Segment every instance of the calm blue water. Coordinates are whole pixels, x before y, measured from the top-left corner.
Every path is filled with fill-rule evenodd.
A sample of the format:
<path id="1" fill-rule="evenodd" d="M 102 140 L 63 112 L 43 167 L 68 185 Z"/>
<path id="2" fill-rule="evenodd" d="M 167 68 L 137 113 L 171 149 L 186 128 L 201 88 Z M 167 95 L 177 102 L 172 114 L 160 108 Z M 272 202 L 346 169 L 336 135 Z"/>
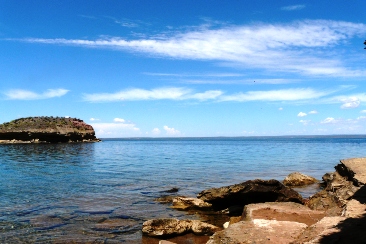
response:
<path id="1" fill-rule="evenodd" d="M 105 140 L 101 143 L 33 145 L 0 145 L 0 243 L 62 243 L 77 239 L 81 242 L 134 243 L 141 243 L 141 223 L 148 218 L 167 217 L 185 218 L 187 213 L 171 210 L 168 206 L 154 202 L 155 198 L 163 194 L 162 191 L 175 187 L 180 188 L 179 195 L 194 196 L 204 189 L 237 183 L 256 178 L 283 180 L 290 172 L 299 171 L 320 179 L 325 172 L 334 172 L 334 167 L 340 159 L 366 156 L 366 138 L 290 138 L 274 137 L 269 138 L 163 139 Z M 192 219 L 197 216 L 187 216 Z"/>

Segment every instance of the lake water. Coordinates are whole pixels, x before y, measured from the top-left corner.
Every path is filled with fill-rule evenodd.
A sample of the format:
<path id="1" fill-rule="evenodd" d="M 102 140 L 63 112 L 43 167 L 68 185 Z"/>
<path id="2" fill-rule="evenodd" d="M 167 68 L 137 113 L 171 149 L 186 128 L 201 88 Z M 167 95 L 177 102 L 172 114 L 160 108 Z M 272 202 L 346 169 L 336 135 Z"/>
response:
<path id="1" fill-rule="evenodd" d="M 154 199 L 173 187 L 179 187 L 179 195 L 194 196 L 203 189 L 233 184 L 256 178 L 282 180 L 291 172 L 298 171 L 320 179 L 324 173 L 333 172 L 336 164 L 343 158 L 362 157 L 366 155 L 366 137 L 302 137 L 210 138 L 146 139 L 130 139 L 108 140 L 98 143 L 72 144 L 46 144 L 0 145 L 0 243 L 65 243 L 69 242 L 80 243 L 142 243 L 141 226 L 146 219 L 164 217 L 199 218 L 180 211 L 172 210 L 166 205 L 155 202 Z M 310 192 L 301 192 L 305 196 Z"/>

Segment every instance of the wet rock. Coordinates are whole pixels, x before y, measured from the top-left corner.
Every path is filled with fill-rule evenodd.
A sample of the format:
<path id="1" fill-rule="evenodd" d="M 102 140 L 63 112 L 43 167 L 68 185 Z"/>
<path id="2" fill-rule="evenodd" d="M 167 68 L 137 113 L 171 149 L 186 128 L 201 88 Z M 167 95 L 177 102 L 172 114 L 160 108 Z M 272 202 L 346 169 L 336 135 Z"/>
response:
<path id="1" fill-rule="evenodd" d="M 61 218 L 53 216 L 39 216 L 30 220 L 30 224 L 38 230 L 48 230 L 56 228 L 62 226 L 66 224 Z"/>
<path id="2" fill-rule="evenodd" d="M 154 201 L 158 202 L 163 204 L 172 203 L 174 199 L 178 197 L 185 198 L 187 197 L 183 196 L 179 196 L 169 195 L 164 195 L 166 196 L 161 196 L 157 198 L 154 199 Z"/>
<path id="3" fill-rule="evenodd" d="M 290 243 L 296 240 L 296 238 L 307 226 L 306 224 L 294 222 L 286 221 L 268 220 L 260 219 L 256 219 L 252 221 L 243 221 L 230 225 L 227 229 L 220 231 L 216 232 L 210 239 L 207 244 L 233 244 L 258 243 Z"/>
<path id="4" fill-rule="evenodd" d="M 238 205 L 243 206 L 251 203 L 272 202 L 285 202 L 289 201 L 293 202 L 302 203 L 303 200 L 300 194 L 290 188 L 285 186 L 280 182 L 276 180 L 262 180 L 258 179 L 256 180 L 250 180 L 239 184 L 218 188 L 213 188 L 205 190 L 198 194 L 198 198 L 204 201 L 212 204 L 214 208 L 219 209 L 224 209 L 233 206 Z"/>
<path id="5" fill-rule="evenodd" d="M 154 219 L 152 220 L 144 221 L 142 229 L 143 234 L 150 236 L 160 237 L 167 236 L 167 237 L 181 235 L 192 232 L 198 235 L 210 235 L 219 230 L 219 228 L 213 225 L 209 224 L 196 220 L 189 220 L 167 219 Z"/>
<path id="6" fill-rule="evenodd" d="M 179 188 L 175 187 L 172 188 L 168 190 L 162 192 L 171 193 L 175 193 L 179 191 Z"/>
<path id="7" fill-rule="evenodd" d="M 348 177 L 343 175 L 343 176 L 338 172 L 324 174 L 323 178 L 325 187 L 324 190 L 310 197 L 307 204 L 310 208 L 319 210 L 331 208 L 336 205 L 339 207 L 343 207 L 354 195 L 360 188 L 354 185 L 352 179 L 348 180 Z"/>
<path id="8" fill-rule="evenodd" d="M 134 228 L 136 229 L 138 225 L 138 222 L 134 220 L 130 219 L 123 219 L 117 218 L 113 218 L 111 219 L 104 219 L 98 222 L 93 229 L 95 230 L 102 231 L 122 231 Z"/>
<path id="9" fill-rule="evenodd" d="M 303 186 L 315 183 L 319 181 L 313 177 L 303 174 L 299 172 L 295 172 L 290 174 L 284 179 L 283 184 L 286 186 Z"/>
<path id="10" fill-rule="evenodd" d="M 208 209 L 212 207 L 212 204 L 203 201 L 203 200 L 196 198 L 189 198 L 179 197 L 175 197 L 172 202 L 173 206 L 172 207 L 176 209 L 186 210 L 191 209 L 199 209 L 203 210 Z"/>

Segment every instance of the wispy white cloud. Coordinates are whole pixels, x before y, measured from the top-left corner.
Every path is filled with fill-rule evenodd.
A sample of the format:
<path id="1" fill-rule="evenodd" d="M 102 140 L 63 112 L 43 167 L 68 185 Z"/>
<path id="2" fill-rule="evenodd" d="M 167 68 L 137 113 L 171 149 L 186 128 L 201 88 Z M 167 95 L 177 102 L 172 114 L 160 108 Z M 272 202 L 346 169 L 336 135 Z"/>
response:
<path id="1" fill-rule="evenodd" d="M 303 117 L 307 116 L 307 114 L 303 112 L 299 112 L 297 116 L 299 117 Z"/>
<path id="2" fill-rule="evenodd" d="M 99 137 L 103 138 L 103 137 L 107 138 L 126 137 L 132 136 L 136 136 L 140 134 L 140 130 L 134 123 L 128 122 L 117 122 L 115 123 L 91 123 L 96 133 L 96 136 Z"/>
<path id="3" fill-rule="evenodd" d="M 6 97 L 6 99 L 13 100 L 33 100 L 46 99 L 64 96 L 64 95 L 68 93 L 69 91 L 65 89 L 49 89 L 46 91 L 42 93 L 38 93 L 31 91 L 19 89 L 15 89 L 4 92 L 4 94 Z"/>
<path id="4" fill-rule="evenodd" d="M 292 5 L 288 6 L 285 6 L 280 9 L 282 10 L 289 11 L 300 10 L 306 7 L 305 5 Z"/>
<path id="5" fill-rule="evenodd" d="M 338 118 L 338 119 L 336 119 L 332 117 L 329 117 L 321 121 L 320 121 L 320 124 L 329 124 L 329 125 L 341 125 L 341 126 L 361 126 L 361 125 L 364 125 L 364 123 L 366 121 L 366 116 L 360 116 L 354 119 L 343 119 L 343 118 Z M 356 128 L 356 127 L 352 127 L 352 128 Z M 344 127 L 344 128 L 347 128 L 347 127 Z M 351 128 L 351 127 L 348 127 L 348 128 Z"/>
<path id="6" fill-rule="evenodd" d="M 191 99 L 198 100 L 202 101 L 215 99 L 223 94 L 223 92 L 218 90 L 211 90 L 200 93 L 195 93 L 191 90 L 186 88 L 158 88 L 150 90 L 142 89 L 130 89 L 122 91 L 115 93 L 106 93 L 88 94 L 84 94 L 84 100 L 91 102 L 101 102 L 124 101 L 149 100 L 162 100 L 166 99 L 171 100 L 184 100 Z"/>
<path id="7" fill-rule="evenodd" d="M 319 91 L 308 88 L 298 88 L 296 89 L 284 89 L 280 90 L 258 91 L 250 91 L 243 93 L 239 93 L 232 95 L 227 95 L 220 97 L 220 101 L 236 101 L 240 102 L 251 101 L 298 101 L 319 98 L 325 96 L 331 93 L 330 91 Z"/>
<path id="8" fill-rule="evenodd" d="M 90 121 L 99 121 L 101 119 L 95 118 L 90 118 Z"/>
<path id="9" fill-rule="evenodd" d="M 366 110 L 361 110 L 360 113 L 366 113 Z"/>
<path id="10" fill-rule="evenodd" d="M 94 40 L 68 39 L 49 39 L 35 38 L 21 39 L 25 41 L 35 43 L 70 45 L 98 48 L 110 48 L 120 50 L 126 50 L 145 53 L 155 56 L 183 59 L 225 61 L 244 68 L 257 68 L 283 72 L 294 72 L 309 75 L 348 76 L 366 76 L 365 70 L 351 70 L 344 64 L 345 60 L 329 55 L 329 51 L 336 45 L 357 35 L 366 34 L 366 25 L 361 23 L 321 20 L 306 20 L 293 22 L 288 24 L 258 24 L 239 26 L 228 26 L 215 29 L 199 28 L 195 30 L 180 33 L 174 32 L 144 39 L 129 40 L 117 37 Z"/>
<path id="11" fill-rule="evenodd" d="M 341 120 L 338 120 L 332 117 L 329 117 L 325 119 L 320 122 L 322 124 L 335 124 L 339 122 Z"/>
<path id="12" fill-rule="evenodd" d="M 310 114 L 318 114 L 318 111 L 317 110 L 313 110 L 308 113 Z"/>
<path id="13" fill-rule="evenodd" d="M 112 121 L 116 122 L 123 123 L 126 121 L 124 119 L 120 118 L 114 118 L 115 119 Z"/>
<path id="14" fill-rule="evenodd" d="M 163 127 L 166 132 L 167 135 L 172 136 L 176 136 L 181 135 L 181 132 L 178 130 L 174 128 L 171 128 L 167 126 L 165 126 Z"/>
<path id="15" fill-rule="evenodd" d="M 191 90 L 184 88 L 159 88 L 150 90 L 133 88 L 135 89 L 129 89 L 114 93 L 106 93 L 84 94 L 84 101 L 95 102 L 100 102 L 123 101 L 146 100 L 159 100 L 163 99 L 176 100 L 180 100 L 187 95 L 191 95 Z"/>
<path id="16" fill-rule="evenodd" d="M 187 100 L 210 101 L 222 102 L 233 101 L 239 102 L 262 101 L 300 101 L 320 98 L 331 94 L 338 90 L 330 90 L 326 91 L 316 90 L 309 88 L 299 88 L 261 91 L 253 91 L 241 92 L 233 94 L 227 94 L 220 90 L 210 90 L 202 92 L 196 92 L 187 88 L 171 87 L 169 88 L 157 88 L 149 90 L 135 88 L 113 93 L 106 93 L 84 94 L 84 100 L 90 102 L 106 102 L 127 101 L 150 100 Z"/>
<path id="17" fill-rule="evenodd" d="M 307 125 L 312 121 L 310 120 L 300 120 L 299 122 L 306 126 Z"/>
<path id="18" fill-rule="evenodd" d="M 357 108 L 360 104 L 360 100 L 356 97 L 349 97 L 351 98 L 345 99 L 342 100 L 343 104 L 341 106 L 342 109 L 348 109 Z"/>
<path id="19" fill-rule="evenodd" d="M 115 24 L 122 26 L 122 27 L 133 28 L 139 27 L 139 26 L 138 22 L 141 22 L 139 21 L 133 21 L 125 18 L 121 19 L 113 18 L 115 17 L 106 16 L 106 18 L 113 20 Z"/>
<path id="20" fill-rule="evenodd" d="M 324 100 L 325 103 L 340 103 L 343 104 L 339 107 L 342 109 L 351 109 L 359 107 L 359 106 L 361 103 L 362 102 L 366 102 L 366 93 L 357 93 L 359 94 L 354 94 L 337 96 L 331 97 Z"/>
<path id="21" fill-rule="evenodd" d="M 331 127 L 333 128 L 331 130 L 335 133 L 360 133 L 360 132 L 365 130 L 365 127 L 364 127 L 366 119 L 366 116 L 360 116 L 354 119 L 346 119 L 340 118 L 336 119 L 332 117 L 329 117 L 319 122 L 323 125 L 327 127 Z"/>
<path id="22" fill-rule="evenodd" d="M 241 77 L 245 75 L 238 73 L 214 73 L 200 74 L 182 73 L 160 73 L 148 72 L 144 72 L 143 74 L 152 76 L 175 77 L 215 77 L 221 77 Z"/>
<path id="23" fill-rule="evenodd" d="M 160 135 L 161 132 L 159 128 L 155 128 L 150 132 L 154 135 Z"/>
<path id="24" fill-rule="evenodd" d="M 182 79 L 181 81 L 182 83 L 195 84 L 229 84 L 227 85 L 236 84 L 287 84 L 299 82 L 295 79 L 232 79 L 228 78 L 224 79 L 220 78 L 222 79 Z"/>

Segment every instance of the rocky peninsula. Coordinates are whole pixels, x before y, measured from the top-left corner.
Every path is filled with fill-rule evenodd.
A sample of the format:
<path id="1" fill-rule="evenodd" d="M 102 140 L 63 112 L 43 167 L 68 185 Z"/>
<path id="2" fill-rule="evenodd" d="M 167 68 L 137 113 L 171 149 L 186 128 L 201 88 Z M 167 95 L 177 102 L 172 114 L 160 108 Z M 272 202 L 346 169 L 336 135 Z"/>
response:
<path id="1" fill-rule="evenodd" d="M 180 196 L 172 197 L 164 197 L 157 200 L 163 203 L 170 202 L 173 208 L 193 212 L 199 215 L 201 220 L 156 219 L 147 221 L 142 225 L 142 231 L 145 236 L 158 238 L 160 244 L 183 243 L 191 243 L 184 239 L 192 239 L 192 235 L 206 235 L 205 238 L 197 239 L 193 243 L 222 244 L 263 243 L 365 243 L 364 233 L 366 226 L 366 158 L 354 158 L 342 160 L 335 166 L 336 172 L 326 173 L 322 178 L 323 182 L 317 183 L 317 179 L 297 172 L 289 175 L 282 183 L 276 180 L 251 180 L 239 184 L 205 190 L 198 194 L 197 198 Z M 306 199 L 291 188 L 310 184 L 318 184 L 322 186 L 320 191 Z M 212 220 L 212 215 L 222 215 L 226 214 L 227 223 L 221 225 Z M 207 218 L 201 216 L 211 216 Z"/>
<path id="2" fill-rule="evenodd" d="M 6 123 L 0 124 L 0 144 L 29 143 L 61 143 L 84 142 L 96 142 L 101 141 L 96 138 L 94 130 L 92 126 L 86 123 L 81 119 L 65 117 L 39 116 L 41 117 L 30 117 L 17 119 Z"/>

